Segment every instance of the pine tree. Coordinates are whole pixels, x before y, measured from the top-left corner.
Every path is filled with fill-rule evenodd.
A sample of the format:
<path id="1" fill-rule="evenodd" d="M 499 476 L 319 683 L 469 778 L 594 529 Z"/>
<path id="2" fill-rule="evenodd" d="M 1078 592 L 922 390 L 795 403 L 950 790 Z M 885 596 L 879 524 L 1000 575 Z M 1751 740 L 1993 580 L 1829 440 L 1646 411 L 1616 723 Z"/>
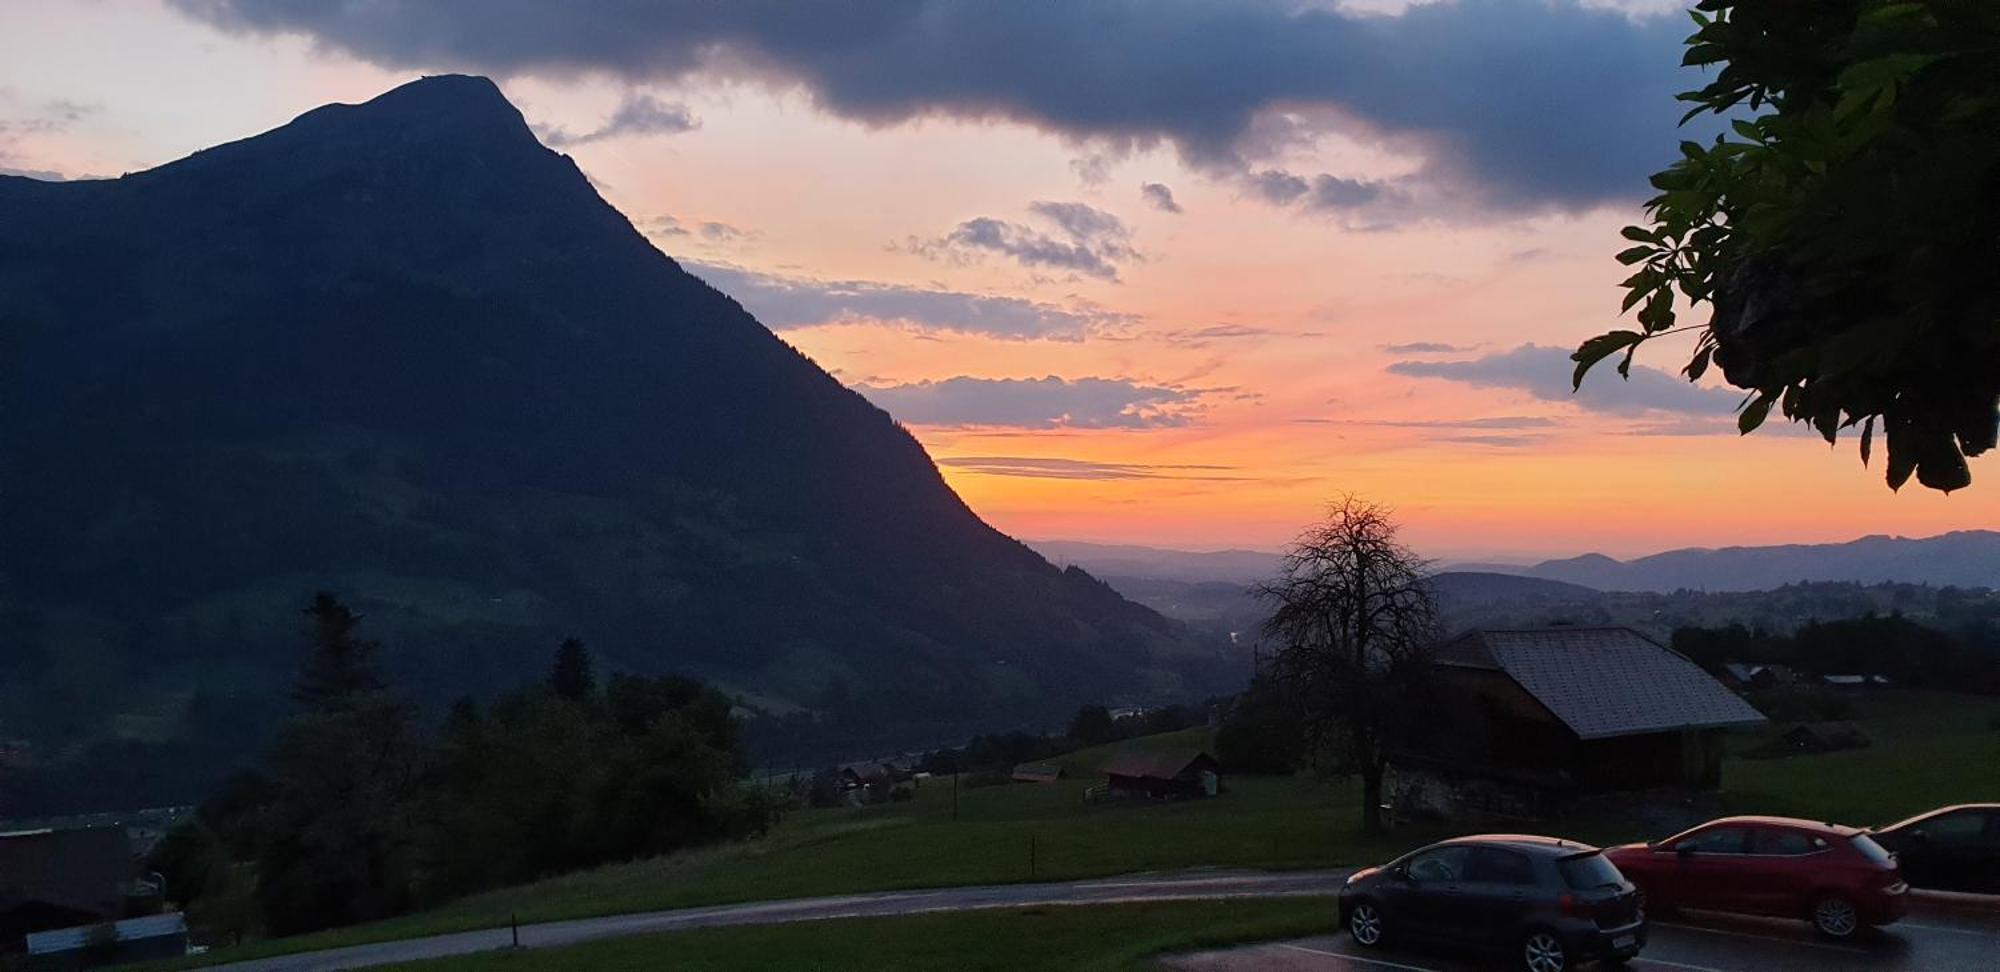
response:
<path id="1" fill-rule="evenodd" d="M 557 651 L 549 679 L 551 689 L 557 697 L 573 701 L 582 701 L 592 696 L 596 690 L 589 652 L 580 639 L 568 638 L 561 643 Z"/>
<path id="2" fill-rule="evenodd" d="M 332 593 L 318 592 L 305 612 L 311 625 L 312 652 L 303 668 L 292 693 L 293 699 L 312 711 L 352 706 L 356 700 L 387 688 L 374 662 L 378 643 L 356 637 L 355 630 L 363 618 L 343 605 Z"/>

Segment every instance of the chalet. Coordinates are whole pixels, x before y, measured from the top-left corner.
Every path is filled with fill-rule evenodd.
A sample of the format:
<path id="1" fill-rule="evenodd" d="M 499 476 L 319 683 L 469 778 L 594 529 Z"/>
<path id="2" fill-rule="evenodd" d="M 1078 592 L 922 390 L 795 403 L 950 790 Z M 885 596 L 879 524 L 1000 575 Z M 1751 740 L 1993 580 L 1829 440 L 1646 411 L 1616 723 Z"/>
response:
<path id="1" fill-rule="evenodd" d="M 881 784 L 891 785 L 911 780 L 913 774 L 907 765 L 897 760 L 851 762 L 840 766 L 837 774 L 843 789 L 854 789 Z"/>
<path id="2" fill-rule="evenodd" d="M 1205 751 L 1161 751 L 1125 750 L 1113 754 L 1104 764 L 1102 770 L 1106 776 L 1105 789 L 1109 796 L 1139 796 L 1158 799 L 1215 796 L 1219 792 L 1220 764 Z"/>
<path id="3" fill-rule="evenodd" d="M 1065 775 L 1062 765 L 1051 763 L 1024 763 L 1016 766 L 1012 771 L 1011 778 L 1016 783 L 1058 783 Z"/>
<path id="4" fill-rule="evenodd" d="M 135 870 L 127 834 L 121 825 L 65 829 L 43 828 L 0 832 L 0 954 L 25 950 L 25 936 L 35 932 L 91 924 L 119 918 L 124 907 L 126 891 Z"/>
<path id="5" fill-rule="evenodd" d="M 1724 729 L 1765 722 L 1762 715 L 1689 659 L 1627 628 L 1560 627 L 1544 629 L 1471 631 L 1437 648 L 1435 678 L 1443 700 L 1430 736 L 1390 755 L 1384 799 L 1397 817 L 1530 819 L 1545 816 L 1575 797 L 1597 793 L 1668 788 L 1712 789 L 1719 785 Z"/>
<path id="6" fill-rule="evenodd" d="M 1851 721 L 1828 721 L 1824 722 L 1802 723 L 1787 728 L 1778 736 L 1778 744 L 1787 754 L 1811 754 L 1866 747 L 1872 744 L 1870 736 L 1860 725 Z"/>
<path id="7" fill-rule="evenodd" d="M 1798 673 L 1785 665 L 1736 662 L 1722 664 L 1722 678 L 1730 687 L 1740 690 L 1764 690 L 1796 684 L 1802 681 Z"/>

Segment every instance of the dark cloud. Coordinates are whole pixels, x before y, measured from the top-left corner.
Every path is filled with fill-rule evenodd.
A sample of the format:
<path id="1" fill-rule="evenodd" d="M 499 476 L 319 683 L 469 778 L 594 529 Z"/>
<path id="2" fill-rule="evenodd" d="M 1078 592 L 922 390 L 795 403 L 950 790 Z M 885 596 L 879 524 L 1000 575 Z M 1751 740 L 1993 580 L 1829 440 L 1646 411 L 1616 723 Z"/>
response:
<path id="1" fill-rule="evenodd" d="M 1477 387 L 1509 388 L 1524 391 L 1541 400 L 1574 403 L 1587 410 L 1616 415 L 1640 415 L 1650 412 L 1676 412 L 1694 415 L 1727 415 L 1742 399 L 1731 391 L 1700 387 L 1659 369 L 1635 364 L 1628 380 L 1621 380 L 1608 366 L 1594 371 L 1573 395 L 1570 381 L 1574 366 L 1567 349 L 1526 344 L 1513 350 L 1464 361 L 1400 361 L 1389 365 L 1387 371 L 1399 375 L 1457 381 Z"/>
<path id="2" fill-rule="evenodd" d="M 910 240 L 910 250 L 929 257 L 959 261 L 976 259 L 987 254 L 1002 255 L 1032 270 L 1055 270 L 1116 282 L 1120 263 L 1140 257 L 1130 242 L 1130 229 L 1115 215 L 1079 202 L 1037 201 L 1030 204 L 1029 211 L 1055 227 L 1055 235 L 1019 223 L 983 216 L 964 221 L 943 237 L 929 240 Z"/>
<path id="3" fill-rule="evenodd" d="M 878 125 L 932 116 L 1012 120 L 1116 150 L 1168 142 L 1196 167 L 1241 173 L 1269 149 L 1254 134 L 1259 120 L 1283 109 L 1359 138 L 1389 138 L 1422 154 L 1427 177 L 1464 188 L 1491 206 L 1573 208 L 1645 195 L 1645 175 L 1671 158 L 1678 112 L 1673 92 L 1699 86 L 1700 74 L 1677 67 L 1687 21 L 1677 16 L 1641 16 L 1576 0 L 1473 0 L 1414 4 L 1397 14 L 1375 14 L 1322 3 L 1113 0 L 1013 3 L 895 0 L 802 5 L 776 0 L 628 2 L 624 0 L 373 0 L 363 4 L 303 0 L 170 0 L 179 9 L 227 30 L 308 34 L 324 45 L 392 68 L 465 69 L 501 74 L 603 72 L 635 82 L 683 82 L 700 75 L 750 78 L 779 88 L 802 87 L 829 113 Z"/>
<path id="4" fill-rule="evenodd" d="M 1532 435 L 1519 435 L 1487 434 L 1485 435 L 1450 435 L 1437 437 L 1436 441 L 1496 448 L 1524 448 L 1538 446 L 1545 440 L 1542 436 Z"/>
<path id="5" fill-rule="evenodd" d="M 1156 209 L 1173 214 L 1181 214 L 1183 209 L 1176 201 L 1169 186 L 1159 183 L 1145 183 L 1140 186 L 1141 197 Z"/>
<path id="6" fill-rule="evenodd" d="M 1320 174 L 1313 179 L 1308 203 L 1312 208 L 1327 209 L 1339 209 L 1364 206 L 1382 199 L 1386 191 L 1381 183 L 1342 178 L 1326 174 Z"/>
<path id="7" fill-rule="evenodd" d="M 700 122 L 685 105 L 662 102 L 649 95 L 639 94 L 627 97 L 603 125 L 587 133 L 573 134 L 559 127 L 549 126 L 538 127 L 537 132 L 547 145 L 558 148 L 586 144 L 620 136 L 639 135 L 677 134 L 699 128 Z"/>
<path id="8" fill-rule="evenodd" d="M 1189 422 L 1191 409 L 1204 392 L 1180 388 L 1140 384 L 1129 380 L 1088 377 L 1071 380 L 1051 376 L 1038 379 L 989 379 L 960 376 L 941 380 L 889 385 L 859 384 L 855 389 L 902 422 L 918 425 L 949 426 L 993 426 L 1036 429 L 1073 428 L 1104 429 L 1142 429 L 1185 425 Z"/>
<path id="9" fill-rule="evenodd" d="M 1011 340 L 1040 339 L 1077 340 L 1129 322 L 1126 317 L 1086 307 L 1070 308 L 1013 297 L 989 296 L 861 281 L 831 281 L 762 273 L 732 266 L 682 260 L 682 266 L 741 303 L 773 331 L 860 321 L 890 323 L 926 331 L 970 333 Z"/>
<path id="10" fill-rule="evenodd" d="M 706 239 L 717 242 L 734 242 L 745 238 L 750 235 L 747 231 L 738 228 L 727 223 L 716 221 L 703 221 L 699 227 L 699 232 Z"/>
<path id="11" fill-rule="evenodd" d="M 1159 336 L 1170 344 L 1196 348 L 1205 347 L 1217 341 L 1279 336 L 1282 332 L 1270 329 L 1238 324 L 1225 323 L 1163 332 Z"/>
<path id="12" fill-rule="evenodd" d="M 1305 179 L 1286 171 L 1271 169 L 1249 173 L 1245 177 L 1245 182 L 1255 195 L 1274 205 L 1288 206 L 1310 191 L 1311 187 Z"/>
<path id="13" fill-rule="evenodd" d="M 1103 153 L 1095 153 L 1071 160 L 1069 164 L 1081 183 L 1088 187 L 1099 187 L 1109 180 L 1111 169 L 1115 160 Z"/>
<path id="14" fill-rule="evenodd" d="M 984 474 L 1033 478 L 1084 480 L 1185 479 L 1220 481 L 1247 481 L 1250 477 L 1224 475 L 1233 467 L 1208 465 L 1162 465 L 1109 463 L 1059 458 L 986 456 L 982 457 L 949 457 L 936 460 L 938 465 Z"/>
<path id="15" fill-rule="evenodd" d="M 1537 416 L 1491 416 L 1462 419 L 1357 421 L 1353 424 L 1361 424 L 1399 428 L 1512 430 L 1556 428 L 1561 424 L 1552 418 Z"/>
<path id="16" fill-rule="evenodd" d="M 1460 353 L 1470 351 L 1473 347 L 1436 342 L 1412 342 L 1408 343 L 1382 345 L 1381 350 L 1394 354 Z"/>

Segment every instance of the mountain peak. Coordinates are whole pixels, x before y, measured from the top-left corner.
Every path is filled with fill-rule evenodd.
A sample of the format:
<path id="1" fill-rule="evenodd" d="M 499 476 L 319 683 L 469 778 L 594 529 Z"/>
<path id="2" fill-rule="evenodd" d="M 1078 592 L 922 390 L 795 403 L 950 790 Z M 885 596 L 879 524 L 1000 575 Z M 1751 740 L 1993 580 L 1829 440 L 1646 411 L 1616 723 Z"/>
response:
<path id="1" fill-rule="evenodd" d="M 321 137 L 326 127 L 359 124 L 400 130 L 427 140 L 470 137 L 535 139 L 524 118 L 493 81 L 482 76 L 450 74 L 424 77 L 407 83 L 360 104 L 332 104 L 304 113 L 290 126 Z"/>

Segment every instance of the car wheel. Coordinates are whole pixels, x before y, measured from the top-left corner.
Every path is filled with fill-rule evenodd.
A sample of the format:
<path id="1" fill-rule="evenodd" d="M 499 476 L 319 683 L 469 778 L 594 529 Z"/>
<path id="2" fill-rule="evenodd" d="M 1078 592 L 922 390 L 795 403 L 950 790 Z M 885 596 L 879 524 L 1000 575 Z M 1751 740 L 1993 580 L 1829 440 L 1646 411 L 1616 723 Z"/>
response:
<path id="1" fill-rule="evenodd" d="M 1364 901 L 1356 904 L 1349 913 L 1348 928 L 1351 935 L 1356 942 L 1364 946 L 1372 947 L 1381 943 L 1384 937 L 1385 929 L 1380 910 L 1375 903 Z"/>
<path id="2" fill-rule="evenodd" d="M 1837 895 L 1820 898 L 1814 905 L 1811 920 L 1816 931 L 1830 938 L 1841 939 L 1852 937 L 1861 927 L 1860 915 L 1853 902 Z"/>
<path id="3" fill-rule="evenodd" d="M 1566 951 L 1560 939 L 1554 933 L 1544 930 L 1537 930 L 1528 935 L 1522 945 L 1523 968 L 1529 972 L 1567 972 L 1570 966 Z"/>

